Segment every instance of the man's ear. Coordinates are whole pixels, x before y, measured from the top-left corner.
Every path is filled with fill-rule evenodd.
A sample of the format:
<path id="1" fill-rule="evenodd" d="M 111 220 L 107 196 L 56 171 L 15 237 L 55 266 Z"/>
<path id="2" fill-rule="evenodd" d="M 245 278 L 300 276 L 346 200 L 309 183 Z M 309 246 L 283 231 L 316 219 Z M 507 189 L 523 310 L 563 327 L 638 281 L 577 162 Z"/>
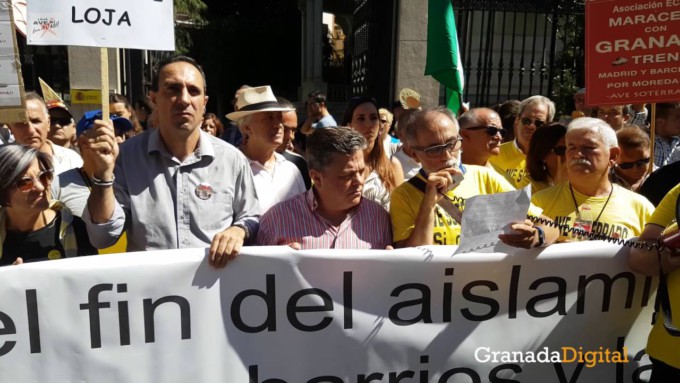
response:
<path id="1" fill-rule="evenodd" d="M 404 152 L 405 153 L 415 161 L 419 163 L 420 163 L 420 161 L 417 157 L 415 152 L 408 144 L 404 144 L 402 147 Z"/>
<path id="2" fill-rule="evenodd" d="M 610 149 L 610 155 L 609 159 L 610 165 L 611 167 L 615 166 L 618 158 L 620 154 L 620 148 L 618 147 L 613 147 L 611 148 Z"/>
<path id="3" fill-rule="evenodd" d="M 466 141 L 470 139 L 469 132 L 468 133 L 467 129 L 460 129 L 459 131 L 459 135 Z"/>
<path id="4" fill-rule="evenodd" d="M 321 174 L 318 170 L 312 169 L 310 169 L 309 172 L 310 177 L 313 182 L 314 186 L 317 188 L 322 186 Z"/>

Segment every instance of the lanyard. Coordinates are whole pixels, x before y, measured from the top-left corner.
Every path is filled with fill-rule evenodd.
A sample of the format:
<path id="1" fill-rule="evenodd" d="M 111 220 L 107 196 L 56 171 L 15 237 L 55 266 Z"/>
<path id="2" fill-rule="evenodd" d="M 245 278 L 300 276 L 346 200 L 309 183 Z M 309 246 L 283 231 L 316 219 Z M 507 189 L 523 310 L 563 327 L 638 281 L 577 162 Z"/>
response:
<path id="1" fill-rule="evenodd" d="M 613 193 L 614 185 L 613 183 L 610 183 L 611 188 L 607 199 L 599 214 L 596 219 L 593 223 L 593 226 L 598 222 L 606 207 L 609 202 L 611 197 Z M 578 204 L 575 197 L 573 189 L 571 183 L 569 183 L 569 186 L 571 194 L 574 204 L 576 210 L 575 211 L 578 217 L 580 218 L 580 213 Z"/>

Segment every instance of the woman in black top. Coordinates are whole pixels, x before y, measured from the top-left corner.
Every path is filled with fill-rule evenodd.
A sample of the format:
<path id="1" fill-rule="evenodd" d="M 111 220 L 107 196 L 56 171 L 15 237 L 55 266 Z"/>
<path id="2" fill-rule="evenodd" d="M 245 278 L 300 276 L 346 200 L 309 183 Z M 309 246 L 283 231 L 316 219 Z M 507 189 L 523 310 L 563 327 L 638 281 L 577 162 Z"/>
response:
<path id="1" fill-rule="evenodd" d="M 50 201 L 50 187 L 53 177 L 53 173 L 50 156 L 35 149 L 21 145 L 12 144 L 0 147 L 0 244 L 0 266 L 82 255 L 96 254 L 96 250 L 90 244 L 82 222 L 75 222 L 80 219 L 73 216 L 69 210 L 57 201 Z"/>

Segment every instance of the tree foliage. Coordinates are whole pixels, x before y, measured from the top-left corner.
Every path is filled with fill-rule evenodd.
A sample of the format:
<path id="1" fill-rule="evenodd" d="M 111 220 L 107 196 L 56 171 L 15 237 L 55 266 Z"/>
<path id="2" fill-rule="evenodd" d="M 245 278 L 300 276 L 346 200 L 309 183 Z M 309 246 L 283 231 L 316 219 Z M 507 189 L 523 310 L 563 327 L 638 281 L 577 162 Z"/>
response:
<path id="1" fill-rule="evenodd" d="M 193 43 L 190 30 L 203 27 L 207 22 L 205 15 L 208 7 L 203 0 L 174 0 L 174 8 L 176 28 L 175 27 L 176 53 L 187 53 L 190 49 Z"/>

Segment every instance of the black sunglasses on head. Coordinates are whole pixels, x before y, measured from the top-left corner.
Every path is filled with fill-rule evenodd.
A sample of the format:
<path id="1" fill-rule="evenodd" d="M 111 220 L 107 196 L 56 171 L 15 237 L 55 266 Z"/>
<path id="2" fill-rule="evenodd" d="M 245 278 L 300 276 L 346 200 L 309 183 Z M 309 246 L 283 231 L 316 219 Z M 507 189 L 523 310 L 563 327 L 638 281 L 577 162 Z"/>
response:
<path id="1" fill-rule="evenodd" d="M 494 126 L 478 126 L 474 127 L 467 128 L 464 130 L 469 130 L 474 131 L 481 130 L 485 129 L 487 135 L 492 137 L 497 135 L 499 132 L 502 138 L 503 138 L 507 135 L 507 130 L 503 128 L 499 128 Z"/>

